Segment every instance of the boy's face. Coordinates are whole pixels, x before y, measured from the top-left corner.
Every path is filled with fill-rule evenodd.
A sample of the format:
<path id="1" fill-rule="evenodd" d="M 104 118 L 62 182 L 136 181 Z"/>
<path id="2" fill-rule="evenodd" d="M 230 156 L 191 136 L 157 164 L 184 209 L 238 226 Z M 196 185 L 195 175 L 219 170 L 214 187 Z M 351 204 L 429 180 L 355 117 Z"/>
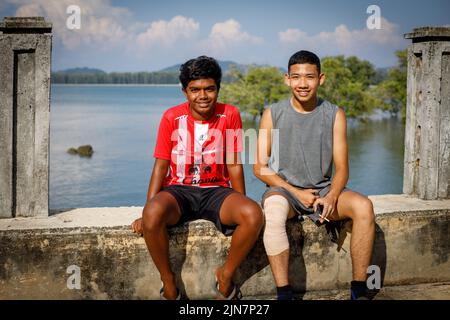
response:
<path id="1" fill-rule="evenodd" d="M 195 113 L 204 117 L 210 116 L 214 109 L 218 98 L 218 89 L 215 80 L 209 78 L 207 79 L 201 79 L 190 81 L 185 89 L 183 89 L 184 94 L 190 105 L 194 114 L 193 115 L 195 118 Z"/>
<path id="2" fill-rule="evenodd" d="M 289 69 L 289 73 L 285 75 L 285 84 L 289 86 L 296 100 L 302 103 L 305 103 L 310 101 L 316 97 L 319 86 L 322 85 L 325 79 L 325 75 L 323 73 L 319 74 L 316 64 L 303 63 L 305 64 L 299 64 L 291 65 Z"/>

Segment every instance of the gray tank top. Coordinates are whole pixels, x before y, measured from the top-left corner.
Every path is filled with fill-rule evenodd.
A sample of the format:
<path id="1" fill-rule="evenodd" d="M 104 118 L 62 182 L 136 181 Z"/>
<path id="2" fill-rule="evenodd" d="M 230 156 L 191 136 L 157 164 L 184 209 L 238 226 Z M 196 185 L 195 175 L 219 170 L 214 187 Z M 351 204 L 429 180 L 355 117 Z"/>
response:
<path id="1" fill-rule="evenodd" d="M 267 106 L 271 111 L 273 129 L 279 129 L 272 131 L 272 146 L 271 157 L 269 161 L 269 167 L 276 172 L 279 176 L 292 185 L 302 188 L 323 188 L 329 186 L 331 182 L 333 162 L 332 152 L 333 148 L 333 127 L 338 107 L 325 100 L 318 99 L 318 105 L 312 112 L 305 114 L 297 112 L 291 105 L 290 99 Z"/>

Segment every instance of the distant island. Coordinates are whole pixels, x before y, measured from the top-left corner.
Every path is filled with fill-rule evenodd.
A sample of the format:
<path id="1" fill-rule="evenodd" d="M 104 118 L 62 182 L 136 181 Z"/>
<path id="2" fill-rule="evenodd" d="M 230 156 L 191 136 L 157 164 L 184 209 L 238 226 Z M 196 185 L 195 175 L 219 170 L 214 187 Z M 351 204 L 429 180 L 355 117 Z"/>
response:
<path id="1" fill-rule="evenodd" d="M 51 82 L 55 84 L 178 84 L 179 69 L 182 64 L 177 64 L 157 71 L 151 72 L 144 71 L 140 72 L 112 72 L 108 73 L 99 69 L 83 67 L 84 68 L 75 68 L 52 72 L 51 77 Z M 224 74 L 223 81 L 228 83 L 231 79 L 230 72 L 232 70 L 237 70 L 245 73 L 250 67 L 258 65 L 247 65 L 241 64 L 231 61 L 222 61 L 218 60 Z"/>

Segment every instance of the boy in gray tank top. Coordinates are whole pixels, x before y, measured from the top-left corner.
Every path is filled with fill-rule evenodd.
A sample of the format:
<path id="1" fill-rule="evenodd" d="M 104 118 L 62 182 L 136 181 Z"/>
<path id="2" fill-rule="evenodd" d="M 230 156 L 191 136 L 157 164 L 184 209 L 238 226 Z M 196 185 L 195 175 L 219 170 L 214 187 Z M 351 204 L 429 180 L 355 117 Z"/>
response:
<path id="1" fill-rule="evenodd" d="M 268 186 L 262 200 L 266 220 L 263 239 L 277 288 L 277 299 L 292 299 L 293 295 L 288 276 L 289 252 L 289 244 L 286 232 L 286 220 L 299 215 L 306 215 L 319 226 L 323 224 L 327 227 L 352 219 L 352 233 L 350 246 L 353 271 L 353 278 L 350 295 L 351 299 L 362 299 L 368 296 L 366 283 L 367 271 L 372 256 L 375 228 L 373 205 L 367 197 L 345 188 L 348 178 L 348 157 L 346 133 L 346 120 L 344 111 L 335 105 L 317 97 L 317 88 L 325 82 L 325 76 L 321 71 L 319 58 L 313 53 L 306 51 L 299 51 L 290 58 L 285 82 L 291 89 L 291 97 L 287 100 L 268 106 L 262 115 L 258 140 L 257 162 L 254 166 L 254 175 Z"/>

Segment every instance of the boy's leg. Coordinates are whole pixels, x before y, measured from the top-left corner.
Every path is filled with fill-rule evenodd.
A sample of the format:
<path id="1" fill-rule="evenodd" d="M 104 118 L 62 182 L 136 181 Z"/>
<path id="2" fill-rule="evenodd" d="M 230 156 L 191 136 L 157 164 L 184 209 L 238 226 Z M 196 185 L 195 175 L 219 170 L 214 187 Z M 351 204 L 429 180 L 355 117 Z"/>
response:
<path id="1" fill-rule="evenodd" d="M 167 226 L 173 225 L 177 223 L 181 216 L 180 208 L 174 196 L 167 192 L 160 192 L 147 203 L 143 211 L 143 232 L 146 244 L 153 261 L 159 272 L 163 283 L 164 293 L 165 298 L 170 299 L 175 299 L 178 294 L 175 281 L 175 276 L 171 269 L 169 259 L 169 239 L 167 230 Z"/>
<path id="2" fill-rule="evenodd" d="M 289 242 L 286 230 L 286 223 L 287 219 L 292 218 L 295 214 L 287 199 L 283 195 L 274 193 L 264 198 L 264 207 L 265 223 L 263 239 L 265 248 L 274 278 L 277 289 L 277 298 L 282 299 L 292 299 L 292 292 L 289 285 L 288 273 L 289 267 Z"/>
<path id="3" fill-rule="evenodd" d="M 222 267 L 216 270 L 216 275 L 219 285 L 219 290 L 223 296 L 228 297 L 232 290 L 232 278 L 237 268 L 243 261 L 257 240 L 263 225 L 263 215 L 260 206 L 254 201 L 239 193 L 235 192 L 226 197 L 220 208 L 220 220 L 222 224 L 229 225 L 237 225 L 232 237 L 230 249 L 226 260 Z"/>
<path id="4" fill-rule="evenodd" d="M 353 223 L 350 246 L 353 271 L 353 281 L 365 282 L 367 278 L 367 269 L 371 261 L 375 232 L 375 217 L 372 202 L 366 197 L 358 193 L 351 191 L 347 191 L 340 194 L 337 203 L 337 207 L 330 220 L 342 220 L 348 218 L 352 219 Z"/>

